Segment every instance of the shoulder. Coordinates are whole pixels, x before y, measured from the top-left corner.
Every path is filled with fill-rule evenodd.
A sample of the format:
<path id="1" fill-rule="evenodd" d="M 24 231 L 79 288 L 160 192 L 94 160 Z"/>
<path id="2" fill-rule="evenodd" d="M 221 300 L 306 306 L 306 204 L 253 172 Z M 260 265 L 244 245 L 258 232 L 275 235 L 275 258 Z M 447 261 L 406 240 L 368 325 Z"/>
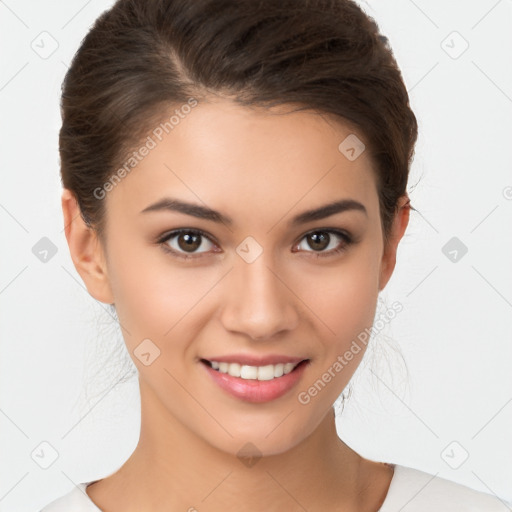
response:
<path id="1" fill-rule="evenodd" d="M 394 464 L 394 474 L 387 495 L 379 512 L 395 512 L 399 510 L 406 512 L 430 512 L 434 510 L 438 512 L 504 512 L 509 504 L 505 501 L 493 495 L 477 491 L 464 485 L 412 468 Z"/>
<path id="2" fill-rule="evenodd" d="M 46 505 L 40 512 L 102 512 L 92 501 L 88 496 L 86 492 L 86 487 L 93 482 L 80 483 L 73 488 L 70 492 Z"/>

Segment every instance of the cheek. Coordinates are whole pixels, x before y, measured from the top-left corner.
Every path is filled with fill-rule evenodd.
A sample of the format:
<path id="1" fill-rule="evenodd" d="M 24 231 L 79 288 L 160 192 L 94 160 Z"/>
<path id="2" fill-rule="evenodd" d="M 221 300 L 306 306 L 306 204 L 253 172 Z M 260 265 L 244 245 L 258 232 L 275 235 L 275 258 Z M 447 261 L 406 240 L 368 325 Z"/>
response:
<path id="1" fill-rule="evenodd" d="M 180 349 L 179 343 L 187 338 L 183 336 L 176 336 L 185 325 L 190 327 L 190 318 L 194 318 L 194 312 L 201 308 L 203 300 L 207 298 L 209 292 L 218 280 L 216 273 L 206 269 L 187 267 L 170 261 L 171 257 L 158 248 L 148 251 L 147 247 L 128 251 L 123 249 L 120 243 L 116 250 L 113 246 L 111 256 L 112 268 L 109 269 L 109 277 L 115 301 L 115 306 L 120 322 L 125 329 L 124 336 L 128 346 L 132 350 L 144 339 L 150 339 L 161 348 L 169 344 L 169 340 L 173 340 L 172 346 L 174 351 Z"/>
<path id="2" fill-rule="evenodd" d="M 310 295 L 312 307 L 320 319 L 315 331 L 323 333 L 318 339 L 322 345 L 317 352 L 315 364 L 297 395 L 299 410 L 308 420 L 308 427 L 314 428 L 318 421 L 347 385 L 361 362 L 370 339 L 369 333 L 375 316 L 378 294 L 378 270 L 375 256 L 369 256 L 359 252 L 354 258 L 330 272 L 317 275 L 316 283 L 318 292 Z"/>
<path id="3" fill-rule="evenodd" d="M 312 269 L 307 272 L 308 280 L 301 280 L 301 288 L 298 294 L 310 308 L 319 318 L 324 325 L 322 332 L 327 333 L 326 340 L 335 336 L 339 343 L 344 343 L 372 324 L 378 296 L 379 258 L 374 246 L 366 248 L 362 247 L 348 255 L 340 264 L 328 269 Z"/>
<path id="4" fill-rule="evenodd" d="M 336 289 L 333 290 L 330 303 L 325 305 L 325 311 L 327 311 L 332 320 L 334 332 L 344 333 L 344 340 L 348 337 L 352 338 L 358 334 L 361 330 L 369 326 L 373 320 L 378 293 L 376 275 L 369 271 L 365 266 L 351 268 L 349 274 L 339 278 Z"/>

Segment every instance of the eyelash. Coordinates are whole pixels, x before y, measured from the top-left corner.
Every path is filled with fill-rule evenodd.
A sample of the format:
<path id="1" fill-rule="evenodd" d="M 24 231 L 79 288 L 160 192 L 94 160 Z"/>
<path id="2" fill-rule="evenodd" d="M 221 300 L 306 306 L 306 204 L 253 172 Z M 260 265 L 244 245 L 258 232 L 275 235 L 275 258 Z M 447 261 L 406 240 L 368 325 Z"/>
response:
<path id="1" fill-rule="evenodd" d="M 299 240 L 299 244 L 306 236 L 316 233 L 324 233 L 333 234 L 339 237 L 343 240 L 337 248 L 326 251 L 319 252 L 317 251 L 304 251 L 312 254 L 311 257 L 321 258 L 322 257 L 332 257 L 345 251 L 354 241 L 351 235 L 344 231 L 332 228 L 321 228 L 306 232 Z M 204 232 L 198 229 L 194 229 L 180 229 L 167 233 L 158 239 L 157 242 L 161 246 L 164 251 L 184 260 L 188 260 L 197 258 L 206 253 L 188 254 L 179 252 L 174 249 L 170 248 L 167 242 L 173 238 L 185 233 L 199 235 L 207 239 L 212 243 L 215 244 L 214 240 Z"/>

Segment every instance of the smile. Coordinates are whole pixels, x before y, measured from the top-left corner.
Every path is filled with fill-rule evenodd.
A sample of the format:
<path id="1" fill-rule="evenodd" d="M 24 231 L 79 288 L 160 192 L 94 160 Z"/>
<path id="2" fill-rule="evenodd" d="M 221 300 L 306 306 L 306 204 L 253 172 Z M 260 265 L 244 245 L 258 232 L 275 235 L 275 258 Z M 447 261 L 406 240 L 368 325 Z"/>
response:
<path id="1" fill-rule="evenodd" d="M 252 379 L 255 380 L 266 381 L 281 377 L 288 374 L 294 370 L 300 363 L 287 363 L 271 364 L 263 366 L 257 366 L 243 365 L 239 363 L 233 363 L 213 361 L 207 361 L 213 369 L 225 374 L 229 374 L 233 377 L 237 377 L 248 380 Z"/>
<path id="2" fill-rule="evenodd" d="M 232 362 L 201 359 L 200 361 L 212 380 L 225 392 L 234 397 L 250 403 L 260 403 L 274 400 L 286 394 L 296 386 L 308 364 L 311 360 L 307 359 L 290 362 L 281 362 L 274 364 L 254 365 L 242 364 L 242 362 Z"/>

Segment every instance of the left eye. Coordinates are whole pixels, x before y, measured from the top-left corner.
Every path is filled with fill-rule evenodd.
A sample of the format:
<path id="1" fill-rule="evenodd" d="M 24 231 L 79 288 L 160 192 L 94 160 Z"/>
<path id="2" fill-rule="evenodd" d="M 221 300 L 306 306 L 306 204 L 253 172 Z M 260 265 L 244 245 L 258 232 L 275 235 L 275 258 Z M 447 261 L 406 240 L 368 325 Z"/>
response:
<path id="1" fill-rule="evenodd" d="M 302 244 L 297 245 L 298 249 L 308 252 L 320 253 L 317 256 L 329 255 L 333 253 L 337 253 L 346 249 L 348 245 L 352 242 L 350 236 L 340 231 L 334 230 L 316 230 L 305 235 L 301 240 L 306 240 L 307 244 L 314 250 L 310 251 L 301 246 Z"/>

